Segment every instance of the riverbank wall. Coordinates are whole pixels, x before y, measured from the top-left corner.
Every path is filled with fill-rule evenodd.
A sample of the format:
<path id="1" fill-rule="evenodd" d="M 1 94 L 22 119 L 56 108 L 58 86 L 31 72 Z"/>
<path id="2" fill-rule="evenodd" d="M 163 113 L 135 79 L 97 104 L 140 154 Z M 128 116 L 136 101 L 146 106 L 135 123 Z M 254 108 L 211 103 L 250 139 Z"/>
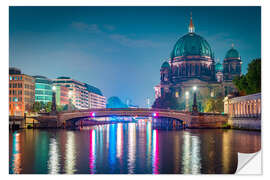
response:
<path id="1" fill-rule="evenodd" d="M 228 125 L 232 127 L 233 129 L 237 129 L 252 130 L 261 130 L 261 119 L 255 118 L 229 118 L 228 123 Z"/>

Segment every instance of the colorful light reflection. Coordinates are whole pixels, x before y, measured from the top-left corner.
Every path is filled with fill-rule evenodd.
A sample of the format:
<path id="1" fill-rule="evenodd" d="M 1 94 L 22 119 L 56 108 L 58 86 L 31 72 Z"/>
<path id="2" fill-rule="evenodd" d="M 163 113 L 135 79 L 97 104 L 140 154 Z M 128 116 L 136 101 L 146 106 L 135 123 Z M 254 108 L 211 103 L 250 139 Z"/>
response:
<path id="1" fill-rule="evenodd" d="M 91 129 L 90 132 L 90 136 L 89 140 L 90 138 L 89 147 L 89 168 L 90 174 L 95 174 L 96 170 L 96 131 L 93 129 Z"/>
<path id="2" fill-rule="evenodd" d="M 123 146 L 123 124 L 119 123 L 117 126 L 117 158 L 121 158 L 122 157 L 122 153 L 124 152 L 122 152 Z"/>
<path id="3" fill-rule="evenodd" d="M 75 167 L 76 161 L 76 151 L 75 146 L 76 148 L 74 137 L 75 139 L 74 134 L 74 132 L 70 131 L 68 131 L 67 134 L 66 152 L 65 168 L 65 172 L 68 174 L 74 174 L 75 170 L 76 171 Z"/>
<path id="4" fill-rule="evenodd" d="M 128 173 L 130 174 L 134 173 L 135 166 L 136 154 L 136 125 L 135 123 L 132 123 L 128 124 L 128 144 L 129 142 L 128 147 Z"/>
<path id="5" fill-rule="evenodd" d="M 49 151 L 49 157 L 48 164 L 49 174 L 58 174 L 60 170 L 59 157 L 59 153 L 58 146 L 57 142 L 55 138 L 51 138 L 50 140 Z"/>
<path id="6" fill-rule="evenodd" d="M 152 173 L 155 174 L 159 174 L 159 146 L 158 142 L 159 144 L 158 136 L 158 132 L 155 128 L 155 130 L 153 130 L 153 134 L 152 138 L 153 136 L 152 144 L 153 142 L 152 149 Z"/>
<path id="7" fill-rule="evenodd" d="M 21 170 L 22 170 L 21 167 L 21 161 L 20 144 L 20 133 L 14 132 L 13 135 L 13 147 L 12 156 L 11 173 L 14 174 L 20 174 Z"/>

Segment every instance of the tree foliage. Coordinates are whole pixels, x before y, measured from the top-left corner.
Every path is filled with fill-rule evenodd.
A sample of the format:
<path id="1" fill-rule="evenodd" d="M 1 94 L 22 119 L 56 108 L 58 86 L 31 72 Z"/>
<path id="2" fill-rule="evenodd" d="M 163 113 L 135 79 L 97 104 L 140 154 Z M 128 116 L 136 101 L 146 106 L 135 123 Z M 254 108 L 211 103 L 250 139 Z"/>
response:
<path id="1" fill-rule="evenodd" d="M 243 75 L 234 79 L 233 82 L 237 88 L 240 92 L 240 94 L 249 95 L 247 94 L 252 94 L 256 93 L 261 92 L 261 59 L 254 59 L 248 66 L 248 71 L 246 75 Z"/>
<path id="2" fill-rule="evenodd" d="M 213 98 L 211 97 L 207 99 L 204 104 L 204 112 L 213 113 L 222 113 L 224 111 L 224 107 L 223 98 L 219 97 L 220 98 Z"/>
<path id="3" fill-rule="evenodd" d="M 32 111 L 35 112 L 40 112 L 40 111 L 42 108 L 42 104 L 39 102 L 35 102 L 33 105 Z"/>
<path id="4" fill-rule="evenodd" d="M 180 108 L 180 105 L 176 97 L 174 96 L 170 93 L 166 93 L 165 95 L 160 97 L 156 99 L 152 106 L 152 108 L 170 109 L 175 109 L 175 110 Z"/>
<path id="5" fill-rule="evenodd" d="M 51 112 L 52 106 L 52 102 L 48 102 L 47 104 L 46 102 L 45 108 L 46 113 L 47 112 Z"/>

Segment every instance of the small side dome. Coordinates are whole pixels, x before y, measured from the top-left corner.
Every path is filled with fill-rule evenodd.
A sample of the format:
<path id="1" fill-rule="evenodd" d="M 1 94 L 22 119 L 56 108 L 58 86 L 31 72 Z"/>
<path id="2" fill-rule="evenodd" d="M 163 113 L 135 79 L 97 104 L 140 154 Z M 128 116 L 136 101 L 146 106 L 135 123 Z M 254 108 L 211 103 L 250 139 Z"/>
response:
<path id="1" fill-rule="evenodd" d="M 215 67 L 215 71 L 218 72 L 222 72 L 223 70 L 223 65 L 222 64 L 218 62 L 219 63 L 216 63 Z"/>
<path id="2" fill-rule="evenodd" d="M 227 51 L 225 58 L 226 59 L 240 59 L 240 55 L 238 51 L 233 47 L 231 49 Z"/>
<path id="3" fill-rule="evenodd" d="M 161 68 L 170 68 L 170 64 L 166 61 L 162 64 Z"/>

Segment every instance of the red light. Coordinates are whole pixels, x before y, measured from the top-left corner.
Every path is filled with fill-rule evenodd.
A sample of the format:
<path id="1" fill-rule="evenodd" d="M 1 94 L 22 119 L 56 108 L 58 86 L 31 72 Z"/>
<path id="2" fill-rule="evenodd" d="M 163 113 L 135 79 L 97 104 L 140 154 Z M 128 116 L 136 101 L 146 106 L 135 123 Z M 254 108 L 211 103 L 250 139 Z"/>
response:
<path id="1" fill-rule="evenodd" d="M 93 117 L 95 117 L 95 113 L 94 112 L 90 112 L 90 116 Z"/>

